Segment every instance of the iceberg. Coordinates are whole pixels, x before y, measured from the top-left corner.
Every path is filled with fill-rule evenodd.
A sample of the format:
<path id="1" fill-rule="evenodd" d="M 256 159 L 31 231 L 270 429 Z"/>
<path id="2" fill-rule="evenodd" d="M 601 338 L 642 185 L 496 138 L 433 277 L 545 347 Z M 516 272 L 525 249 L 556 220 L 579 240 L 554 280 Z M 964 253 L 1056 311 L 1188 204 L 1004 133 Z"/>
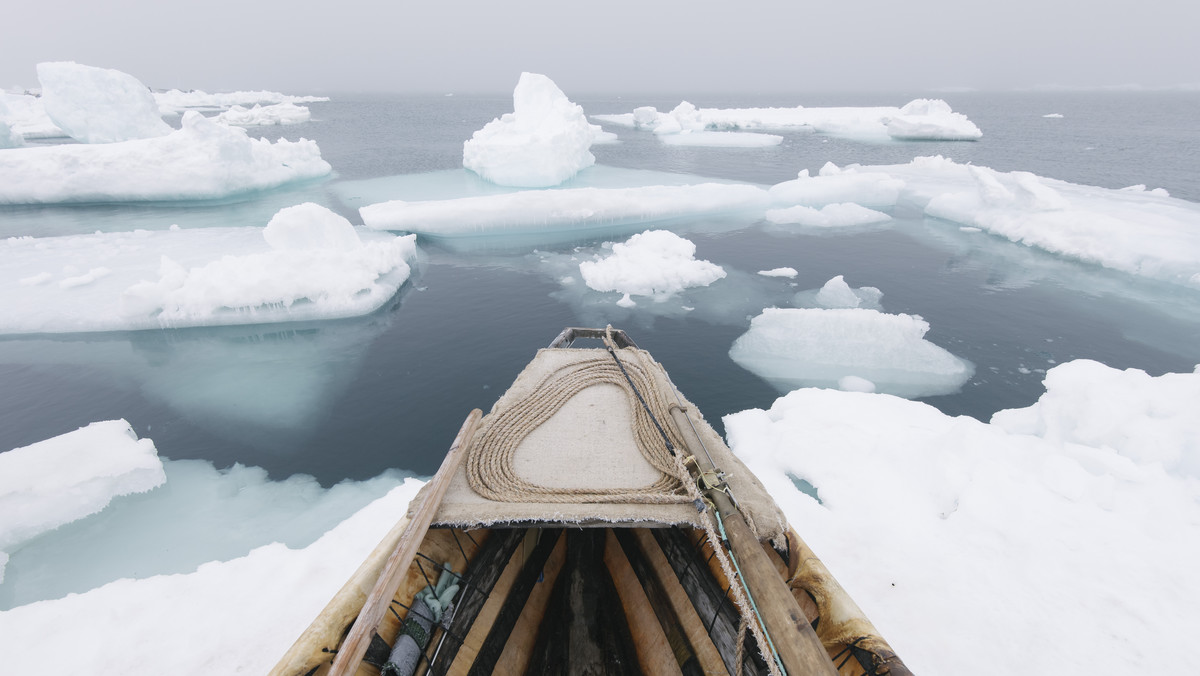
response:
<path id="1" fill-rule="evenodd" d="M 311 117 L 310 110 L 306 107 L 287 102 L 263 106 L 256 103 L 253 108 L 248 109 L 239 105 L 235 105 L 214 117 L 214 121 L 223 124 L 242 127 L 257 126 L 297 124 L 308 121 Z"/>
<path id="2" fill-rule="evenodd" d="M 953 112 L 949 104 L 941 100 L 917 99 L 900 108 L 892 107 L 736 108 L 729 109 L 699 108 L 685 100 L 669 113 L 662 113 L 651 107 L 639 107 L 633 113 L 592 115 L 592 119 L 664 135 L 680 133 L 684 131 L 729 130 L 808 131 L 866 141 L 913 140 L 975 140 L 982 137 L 982 132 L 964 115 Z"/>
<path id="3" fill-rule="evenodd" d="M 877 310 L 883 293 L 877 288 L 873 287 L 851 288 L 845 281 L 841 274 L 827 281 L 817 292 L 802 292 L 796 297 L 797 304 L 808 301 L 811 297 L 811 305 L 830 309 L 843 308 L 855 308 L 864 307 Z"/>
<path id="4" fill-rule="evenodd" d="M 498 185 L 531 188 L 542 188 L 558 185 L 596 162 L 589 148 L 603 132 L 598 126 L 588 123 L 581 107 L 567 99 L 566 95 L 546 76 L 523 72 L 513 93 L 514 111 L 490 122 L 463 144 L 463 166 Z"/>
<path id="5" fill-rule="evenodd" d="M 164 483 L 164 469 L 151 439 L 139 439 L 127 421 L 117 420 L 93 423 L 77 430 L 27 446 L 0 453 L 0 514 L 6 515 L 0 522 L 0 553 L 10 552 L 40 534 L 102 510 L 117 496 L 146 491 Z M 0 583 L 4 577 L 4 566 L 0 564 Z"/>
<path id="6" fill-rule="evenodd" d="M 44 62 L 37 65 L 38 78 L 42 88 L 42 100 L 46 113 L 55 124 L 73 138 L 83 143 L 109 143 L 165 136 L 173 130 L 161 118 L 158 107 L 150 90 L 134 77 L 120 71 L 93 67 L 69 62 Z"/>
<path id="7" fill-rule="evenodd" d="M 855 376 L 874 383 L 878 391 L 910 398 L 947 394 L 958 390 L 973 375 L 972 365 L 923 338 L 930 325 L 919 317 L 903 314 L 887 314 L 871 309 L 820 309 L 768 308 L 752 320 L 749 330 L 735 341 L 730 350 L 730 357 L 741 366 L 765 379 L 784 392 L 801 387 L 836 387 L 845 376 Z"/>
<path id="8" fill-rule="evenodd" d="M 375 229 L 411 232 L 434 237 L 463 237 L 500 234 L 582 232 L 586 228 L 613 231 L 633 223 L 647 223 L 685 216 L 746 212 L 761 213 L 767 204 L 767 192 L 760 187 L 744 184 L 701 183 L 696 185 L 652 186 L 625 188 L 571 188 L 527 191 L 453 199 L 409 202 L 396 200 L 363 206 L 359 211 L 365 225 Z"/>
<path id="9" fill-rule="evenodd" d="M 624 307 L 632 307 L 635 303 L 630 296 L 647 296 L 660 303 L 686 288 L 708 285 L 726 276 L 726 272 L 719 266 L 708 261 L 695 259 L 696 246 L 690 241 L 666 230 L 650 230 L 633 236 L 625 243 L 611 243 L 611 255 L 580 263 L 579 269 L 586 286 L 597 291 L 622 293 L 623 297 L 617 303 Z"/>
<path id="10" fill-rule="evenodd" d="M 392 298 L 411 273 L 408 261 L 415 257 L 415 236 L 400 237 L 368 231 L 359 233 L 347 220 L 313 203 L 281 209 L 263 229 L 254 227 L 132 232 L 42 238 L 22 237 L 0 241 L 0 251 L 7 265 L 0 269 L 0 286 L 12 290 L 0 297 L 0 334 L 80 332 L 280 322 L 348 317 L 371 313 Z"/>
<path id="11" fill-rule="evenodd" d="M 0 153 L 0 204 L 36 204 L 69 202 L 171 201 L 220 199 L 325 176 L 332 171 L 315 142 L 303 139 L 293 142 L 249 138 L 244 130 L 217 124 L 191 110 L 183 116 L 182 128 L 165 136 L 117 143 L 86 145 L 75 144 L 19 148 Z"/>
<path id="12" fill-rule="evenodd" d="M 1047 373 L 1047 397 L 1031 408 L 1000 412 L 987 424 L 969 417 L 945 415 L 929 405 L 880 394 L 801 389 L 778 399 L 768 408 L 743 411 L 723 418 L 729 445 L 763 483 L 793 523 L 805 523 L 804 538 L 848 587 L 853 584 L 855 600 L 901 651 L 907 663 L 932 673 L 954 673 L 984 651 L 995 658 L 987 667 L 992 674 L 1029 672 L 1030 655 L 1021 651 L 994 650 L 998 634 L 1018 645 L 1037 645 L 1038 673 L 1154 673 L 1190 659 L 1188 646 L 1169 644 L 1162 650 L 1146 651 L 1178 628 L 1180 618 L 1194 618 L 1200 595 L 1193 571 L 1200 493 L 1193 476 L 1166 468 L 1156 459 L 1194 457 L 1197 438 L 1196 417 L 1182 412 L 1200 410 L 1200 373 L 1167 374 L 1156 378 L 1088 363 L 1068 362 Z M 931 634 L 957 636 L 955 641 L 927 641 Z M 862 553 L 887 551 L 886 561 Z"/>

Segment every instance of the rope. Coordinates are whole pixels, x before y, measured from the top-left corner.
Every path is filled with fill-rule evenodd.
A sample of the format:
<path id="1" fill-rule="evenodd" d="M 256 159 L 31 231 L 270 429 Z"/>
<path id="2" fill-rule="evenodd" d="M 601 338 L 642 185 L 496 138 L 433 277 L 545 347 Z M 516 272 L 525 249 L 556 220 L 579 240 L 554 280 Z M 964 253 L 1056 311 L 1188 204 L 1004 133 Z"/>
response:
<path id="1" fill-rule="evenodd" d="M 672 430 L 664 430 L 656 420 L 669 414 L 668 404 L 653 379 L 653 375 L 638 361 L 622 363 L 614 351 L 615 362 L 602 356 L 584 358 L 548 374 L 534 387 L 529 395 L 504 411 L 493 412 L 468 452 L 466 472 L 471 488 L 485 498 L 506 502 L 617 503 L 662 504 L 686 503 L 692 500 L 685 492 L 679 471 L 673 449 L 683 443 Z M 552 417 L 576 394 L 589 387 L 600 384 L 616 385 L 625 392 L 634 426 L 633 433 L 640 453 L 662 475 L 652 485 L 638 488 L 563 488 L 537 485 L 521 477 L 513 467 L 516 448 L 529 434 Z"/>

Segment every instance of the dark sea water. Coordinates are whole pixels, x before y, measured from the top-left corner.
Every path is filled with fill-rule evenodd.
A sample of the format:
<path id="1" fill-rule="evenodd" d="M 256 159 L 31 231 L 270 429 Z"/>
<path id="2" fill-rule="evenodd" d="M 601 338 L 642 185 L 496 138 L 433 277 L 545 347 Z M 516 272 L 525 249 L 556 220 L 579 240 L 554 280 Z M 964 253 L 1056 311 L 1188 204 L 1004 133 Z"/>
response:
<path id="1" fill-rule="evenodd" d="M 1190 372 L 1200 361 L 1200 296 L 1091 266 L 1078 264 L 995 238 L 967 237 L 954 225 L 901 212 L 889 228 L 834 237 L 782 232 L 759 221 L 673 223 L 698 245 L 697 256 L 724 266 L 739 285 L 721 297 L 696 294 L 694 313 L 662 313 L 645 303 L 632 310 L 567 292 L 544 259 L 562 260 L 578 246 L 590 250 L 606 238 L 464 251 L 425 241 L 414 277 L 383 310 L 363 318 L 312 323 L 60 336 L 0 337 L 0 450 L 20 447 L 99 420 L 125 418 L 168 459 L 207 459 L 220 468 L 239 463 L 264 467 L 275 479 L 305 472 L 328 484 L 373 476 L 390 467 L 427 475 L 434 470 L 470 408 L 488 408 L 538 349 L 567 325 L 618 325 L 662 361 L 678 385 L 715 425 L 725 413 L 769 405 L 781 393 L 728 359 L 728 349 L 762 307 L 788 304 L 793 292 L 818 288 L 833 276 L 882 290 L 884 311 L 920 314 L 932 327 L 926 338 L 975 364 L 975 376 L 959 393 L 926 400 L 945 412 L 987 419 L 997 410 L 1030 405 L 1041 393 L 1044 370 L 1074 358 L 1092 358 L 1118 368 Z M 649 134 L 616 128 L 622 143 L 593 147 L 599 165 L 772 184 L 827 163 L 894 164 L 928 154 L 1112 189 L 1140 183 L 1200 202 L 1200 93 L 937 93 L 984 130 L 976 143 L 924 142 L 872 144 L 793 132 L 775 149 L 667 148 Z M 230 203 L 0 208 L 0 236 L 42 236 L 148 228 L 262 225 L 282 206 L 315 200 L 360 223 L 353 198 L 368 179 L 408 175 L 408 186 L 428 184 L 431 198 L 461 165 L 462 140 L 513 106 L 509 97 L 345 97 L 312 106 L 313 121 L 302 125 L 251 130 L 255 136 L 315 139 L 336 173 L 330 179 Z M 904 105 L 912 93 L 754 98 L 686 97 L 698 106 Z M 589 114 L 622 113 L 647 104 L 669 111 L 682 97 L 575 99 Z M 753 274 L 783 265 L 799 269 L 795 288 Z"/>

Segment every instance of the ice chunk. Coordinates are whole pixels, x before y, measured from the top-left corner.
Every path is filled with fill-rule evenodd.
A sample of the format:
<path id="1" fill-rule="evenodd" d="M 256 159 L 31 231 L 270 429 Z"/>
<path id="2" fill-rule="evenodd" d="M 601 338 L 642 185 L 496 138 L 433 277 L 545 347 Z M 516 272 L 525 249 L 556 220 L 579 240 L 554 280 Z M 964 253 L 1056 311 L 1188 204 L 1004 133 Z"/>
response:
<path id="1" fill-rule="evenodd" d="M 21 134 L 14 132 L 7 122 L 0 118 L 0 149 L 6 149 L 18 147 L 24 145 L 24 140 Z"/>
<path id="2" fill-rule="evenodd" d="M 596 161 L 589 148 L 601 132 L 600 128 L 588 123 L 581 107 L 571 102 L 547 76 L 523 72 L 513 93 L 514 111 L 490 122 L 464 143 L 463 166 L 499 185 L 519 187 L 548 187 L 561 183 Z"/>
<path id="3" fill-rule="evenodd" d="M 658 135 L 674 134 L 690 130 L 740 130 L 811 131 L 866 141 L 885 142 L 892 140 L 975 140 L 981 136 L 979 129 L 963 115 L 953 112 L 948 104 L 941 100 L 917 99 L 901 108 L 887 107 L 733 108 L 729 109 L 699 108 L 685 100 L 669 113 L 662 113 L 651 107 L 638 107 L 633 113 L 593 115 L 594 120 L 652 131 Z"/>
<path id="4" fill-rule="evenodd" d="M 870 309 L 788 309 L 768 308 L 752 320 L 749 331 L 736 340 L 729 353 L 734 361 L 785 391 L 799 387 L 835 387 L 844 376 L 855 376 L 872 381 L 879 391 L 906 397 L 919 397 L 950 393 L 959 389 L 973 374 L 971 365 L 923 338 L 929 324 L 916 316 L 886 314 Z"/>
<path id="5" fill-rule="evenodd" d="M 652 230 L 635 235 L 625 242 L 612 244 L 612 254 L 606 257 L 580 263 L 579 270 L 587 286 L 602 293 L 614 291 L 624 295 L 620 302 L 627 308 L 633 303 L 631 296 L 647 296 L 660 302 L 689 287 L 706 286 L 727 275 L 721 267 L 708 261 L 695 259 L 695 244 L 666 230 Z"/>
<path id="6" fill-rule="evenodd" d="M 781 267 L 768 270 L 763 270 L 758 272 L 759 275 L 771 277 L 780 277 L 793 278 L 797 276 L 798 272 L 795 268 L 789 267 Z"/>
<path id="7" fill-rule="evenodd" d="M 831 203 L 818 209 L 801 205 L 780 209 L 770 209 L 765 212 L 765 219 L 776 224 L 793 224 L 815 228 L 842 228 L 887 222 L 893 218 L 889 215 L 854 203 Z"/>
<path id="8" fill-rule="evenodd" d="M 69 62 L 46 62 L 37 64 L 38 79 L 42 87 L 42 100 L 47 114 L 55 124 L 73 138 L 84 143 L 109 143 L 164 136 L 172 132 L 171 127 L 162 120 L 153 96 L 149 89 L 134 77 L 120 71 L 93 67 Z"/>
<path id="9" fill-rule="evenodd" d="M 184 115 L 181 129 L 163 137 L 97 145 L 65 145 L 19 148 L 0 154 L 0 204 L 28 204 L 66 202 L 97 202 L 218 199 L 323 176 L 331 171 L 315 142 L 301 139 L 297 142 L 250 139 L 244 130 L 217 124 L 192 110 Z"/>
<path id="10" fill-rule="evenodd" d="M 887 122 L 887 131 L 892 138 L 904 140 L 958 140 L 963 141 L 976 140 L 982 137 L 982 131 L 962 113 L 955 113 L 945 101 L 938 99 L 916 99 L 902 107 L 899 114 L 890 118 Z"/>
<path id="11" fill-rule="evenodd" d="M 179 114 L 189 109 L 206 110 L 226 110 L 234 107 L 270 106 L 277 104 L 298 104 L 330 101 L 329 97 L 315 96 L 295 96 L 269 91 L 241 91 L 211 94 L 200 90 L 183 91 L 177 89 L 153 93 L 161 114 Z"/>
<path id="12" fill-rule="evenodd" d="M 0 296 L 0 333 L 69 332 L 143 329 L 163 327 L 260 323 L 355 316 L 372 312 L 393 296 L 411 272 L 407 262 L 415 255 L 415 239 L 367 231 L 359 233 L 343 218 L 312 203 L 281 210 L 264 229 L 251 227 L 99 234 L 83 236 L 0 240 L 0 254 L 7 263 L 0 271 L 0 287 L 13 289 Z M 91 277 L 88 284 L 59 284 L 54 280 Z M 25 279 L 46 279 L 41 284 L 19 284 Z"/>
<path id="13" fill-rule="evenodd" d="M 26 139 L 66 137 L 66 133 L 55 125 L 47 115 L 40 97 L 27 94 L 11 94 L 0 90 L 0 120 L 8 124 L 14 133 L 19 134 Z"/>
<path id="14" fill-rule="evenodd" d="M 771 187 L 769 192 L 773 204 L 779 206 L 800 205 L 812 207 L 821 207 L 832 204 L 853 203 L 870 207 L 886 207 L 895 205 L 905 185 L 903 180 L 879 171 L 861 171 L 856 168 L 840 169 L 831 163 L 827 163 L 816 177 L 810 176 L 807 170 L 800 171 L 797 179 L 780 183 Z"/>
<path id="15" fill-rule="evenodd" d="M 991 423 L 1014 434 L 1033 434 L 1057 444 L 1078 444 L 1090 447 L 1110 449 L 1141 464 L 1160 463 L 1170 472 L 1200 478 L 1200 419 L 1194 407 L 1200 400 L 1200 367 L 1191 374 L 1169 373 L 1155 378 L 1138 369 L 1117 370 L 1091 360 L 1076 360 L 1053 367 L 1045 376 L 1046 393 L 1033 405 L 1024 409 L 1001 411 L 993 416 Z"/>
<path id="16" fill-rule="evenodd" d="M 965 416 L 947 416 L 928 405 L 884 395 L 812 389 L 794 391 L 764 410 L 747 410 L 723 418 L 730 446 L 760 479 L 793 524 L 804 523 L 803 537 L 854 594 L 855 600 L 895 645 L 910 644 L 904 660 L 933 672 L 954 673 L 964 661 L 992 649 L 998 633 L 1022 645 L 1036 645 L 1053 635 L 1054 648 L 1039 650 L 1037 670 L 1049 673 L 1152 673 L 1189 659 L 1189 646 L 1169 646 L 1164 654 L 1143 649 L 1177 628 L 1180 617 L 1191 617 L 1200 600 L 1193 570 L 1200 512 L 1196 479 L 1166 473 L 1153 457 L 1184 457 L 1198 440 L 1195 417 L 1177 413 L 1200 410 L 1195 374 L 1176 374 L 1153 379 L 1091 365 L 1078 369 L 1064 368 L 1048 399 L 1031 410 L 1000 413 L 990 425 Z M 996 674 L 1028 671 L 1029 656 L 1001 651 L 988 668 Z M 931 632 L 959 637 L 950 643 L 922 641 Z M 821 502 L 798 490 L 794 480 L 814 486 Z M 913 623 L 906 609 L 918 606 L 923 622 Z M 867 551 L 889 551 L 886 561 L 862 554 Z M 1106 430 L 1103 417 L 1117 416 Z"/>
<path id="17" fill-rule="evenodd" d="M 239 105 L 235 105 L 214 117 L 214 121 L 228 125 L 246 127 L 254 126 L 295 124 L 308 121 L 312 116 L 308 107 L 300 106 L 288 102 L 264 106 L 257 104 L 252 108 L 248 109 Z"/>
<path id="18" fill-rule="evenodd" d="M 104 509 L 115 496 L 146 491 L 164 482 L 165 476 L 153 442 L 149 439 L 138 439 L 129 423 L 123 420 L 93 423 L 75 431 L 0 454 L 0 512 L 4 517 L 0 522 L 0 551 L 10 552 L 35 536 Z M 0 566 L 0 582 L 5 570 Z"/>
<path id="19" fill-rule="evenodd" d="M 496 234 L 546 233 L 581 230 L 589 226 L 616 230 L 631 223 L 646 223 L 690 215 L 742 212 L 761 213 L 767 203 L 767 192 L 760 187 L 742 184 L 702 183 L 697 185 L 652 186 L 629 188 L 581 188 L 522 191 L 512 193 L 422 202 L 391 201 L 361 207 L 360 212 L 365 224 L 371 228 L 404 231 L 439 237 L 460 237 Z"/>
<path id="20" fill-rule="evenodd" d="M 1038 176 L 1025 172 L 1000 172 L 988 168 L 957 163 L 939 156 L 918 158 L 908 165 L 861 168 L 873 173 L 883 173 L 904 181 L 904 200 L 922 206 L 928 215 L 973 227 L 1065 257 L 1193 288 L 1200 287 L 1200 205 L 1149 191 L 1124 191 L 1074 184 Z"/>
<path id="21" fill-rule="evenodd" d="M 243 557 L 229 561 L 207 563 L 187 575 L 162 575 L 142 580 L 122 579 L 88 592 L 0 612 L 0 646 L 6 654 L 5 669 L 13 673 L 35 673 L 45 662 L 47 653 L 62 636 L 78 637 L 70 646 L 70 660 L 95 674 L 238 673 L 267 673 L 394 524 L 423 483 L 411 479 L 348 518 L 305 549 L 291 549 L 279 543 L 259 547 Z"/>
<path id="22" fill-rule="evenodd" d="M 1062 114 L 1056 113 L 1050 113 L 1042 116 L 1043 118 L 1060 119 L 1064 117 Z"/>
<path id="23" fill-rule="evenodd" d="M 866 308 L 879 310 L 882 293 L 878 288 L 872 287 L 851 288 L 845 281 L 843 275 L 838 275 L 825 283 L 822 288 L 815 290 L 808 290 L 797 293 L 793 299 L 793 304 L 799 307 L 820 307 L 832 309 L 843 308 Z"/>

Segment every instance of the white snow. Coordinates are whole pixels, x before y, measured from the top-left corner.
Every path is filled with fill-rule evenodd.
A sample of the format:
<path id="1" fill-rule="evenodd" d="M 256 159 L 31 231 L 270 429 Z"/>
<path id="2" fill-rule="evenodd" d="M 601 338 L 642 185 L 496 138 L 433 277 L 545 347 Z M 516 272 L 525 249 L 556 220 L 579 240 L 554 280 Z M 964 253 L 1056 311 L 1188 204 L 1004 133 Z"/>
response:
<path id="1" fill-rule="evenodd" d="M 318 205 L 308 203 L 280 210 L 263 229 L 254 227 L 132 232 L 41 238 L 22 237 L 0 241 L 4 265 L 0 270 L 0 333 L 76 332 L 276 322 L 354 316 L 372 312 L 392 297 L 410 274 L 408 262 L 415 254 L 415 236 L 399 237 L 368 231 L 359 233 L 347 220 Z"/>
<path id="2" fill-rule="evenodd" d="M 41 98 L 27 94 L 16 94 L 0 91 L 0 120 L 10 126 L 13 132 L 27 139 L 65 137 L 66 133 L 55 125 L 46 113 Z"/>
<path id="3" fill-rule="evenodd" d="M 793 278 L 797 276 L 798 272 L 795 268 L 789 267 L 781 267 L 768 270 L 760 270 L 757 274 L 770 277 L 778 277 Z"/>
<path id="4" fill-rule="evenodd" d="M 905 185 L 903 180 L 880 171 L 865 171 L 857 167 L 840 168 L 828 161 L 815 177 L 810 175 L 807 169 L 799 172 L 797 179 L 782 182 L 771 187 L 769 193 L 773 204 L 780 207 L 795 205 L 814 207 L 851 202 L 870 207 L 889 207 L 895 205 Z"/>
<path id="5" fill-rule="evenodd" d="M 184 114 L 181 129 L 162 137 L 105 144 L 76 144 L 19 148 L 0 153 L 0 204 L 29 204 L 63 202 L 95 202 L 214 199 L 277 187 L 287 183 L 326 176 L 332 169 L 322 158 L 315 142 L 306 140 L 273 142 L 249 138 L 244 130 L 217 124 L 193 111 Z"/>
<path id="6" fill-rule="evenodd" d="M 311 117 L 310 109 L 288 102 L 264 106 L 257 104 L 248 109 L 239 105 L 235 105 L 214 117 L 214 121 L 228 125 L 245 127 L 256 126 L 296 124 L 308 121 Z"/>
<path id="7" fill-rule="evenodd" d="M 44 62 L 37 65 L 38 78 L 42 88 L 42 102 L 47 116 L 71 137 L 83 143 L 109 143 L 165 136 L 173 130 L 162 119 L 151 91 L 133 76 L 120 71 L 83 65 L 72 62 Z"/>
<path id="8" fill-rule="evenodd" d="M 646 130 L 662 135 L 705 130 L 762 130 L 791 131 L 802 130 L 869 141 L 906 140 L 977 140 L 983 133 L 964 115 L 953 112 L 948 104 L 941 100 L 917 99 L 900 108 L 891 107 L 736 108 L 730 109 L 698 108 L 685 100 L 669 113 L 662 113 L 651 107 L 639 107 L 632 113 L 596 115 L 591 116 L 600 121 Z"/>
<path id="9" fill-rule="evenodd" d="M 1118 190 L 1074 184 L 1019 171 L 1003 172 L 984 167 L 960 164 L 939 156 L 917 158 L 908 164 L 845 169 L 847 173 L 861 171 L 889 176 L 904 183 L 901 201 L 921 207 L 930 216 L 981 229 L 1010 240 L 1073 259 L 1192 288 L 1200 287 L 1200 204 L 1169 197 L 1165 191 L 1134 189 Z"/>
<path id="10" fill-rule="evenodd" d="M 854 376 L 871 381 L 879 391 L 906 397 L 920 397 L 951 393 L 959 389 L 973 374 L 971 365 L 923 338 L 931 326 L 919 317 L 903 314 L 887 314 L 871 309 L 822 309 L 768 308 L 752 319 L 749 330 L 735 341 L 729 355 L 736 363 L 785 391 L 801 387 L 835 387 L 844 376 Z"/>
<path id="11" fill-rule="evenodd" d="M 163 92 L 154 92 L 154 98 L 162 114 L 179 114 L 189 109 L 206 110 L 223 110 L 235 107 L 271 106 L 277 104 L 298 104 L 330 101 L 329 97 L 313 96 L 295 96 L 269 91 L 241 91 L 211 94 L 200 90 L 183 91 L 176 89 Z"/>
<path id="12" fill-rule="evenodd" d="M 0 522 L 0 553 L 11 552 L 27 541 L 47 531 L 104 509 L 114 497 L 149 490 L 163 483 L 165 476 L 153 442 L 149 439 L 139 439 L 127 421 L 117 420 L 93 423 L 75 431 L 0 454 L 0 512 L 4 517 Z M 0 564 L 0 583 L 4 577 L 4 566 Z"/>
<path id="13" fill-rule="evenodd" d="M 498 185 L 533 188 L 550 187 L 561 183 L 596 161 L 589 148 L 602 132 L 599 127 L 588 123 L 581 107 L 571 102 L 561 90 L 545 75 L 523 72 L 513 93 L 514 111 L 492 121 L 476 132 L 464 143 L 463 166 Z"/>
<path id="14" fill-rule="evenodd" d="M 968 417 L 950 417 L 925 404 L 883 395 L 803 388 L 779 399 L 767 410 L 748 410 L 723 418 L 730 445 L 760 479 L 804 537 L 915 673 L 950 674 L 988 654 L 986 673 L 1150 673 L 1172 670 L 1191 659 L 1190 644 L 1161 639 L 1195 627 L 1200 591 L 1194 572 L 1196 534 L 1200 525 L 1200 486 L 1191 475 L 1179 476 L 1155 458 L 1196 458 L 1196 417 L 1175 413 L 1200 410 L 1200 372 L 1151 378 L 1139 372 L 1122 372 L 1091 362 L 1073 362 L 1053 368 L 1047 376 L 1048 394 L 1034 407 L 998 413 L 988 425 Z M 798 480 L 815 486 L 819 501 L 797 489 Z"/>
<path id="15" fill-rule="evenodd" d="M 649 230 L 633 236 L 625 242 L 611 244 L 611 255 L 580 263 L 578 268 L 588 288 L 603 292 L 616 292 L 624 295 L 617 303 L 630 308 L 634 303 L 632 296 L 646 296 L 659 303 L 687 288 L 708 285 L 726 276 L 726 272 L 719 266 L 708 261 L 695 259 L 695 244 L 666 230 Z"/>
<path id="16" fill-rule="evenodd" d="M 588 226 L 617 229 L 630 223 L 650 222 L 689 215 L 763 211 L 767 202 L 767 192 L 759 187 L 742 184 L 703 183 L 695 185 L 620 188 L 577 188 L 527 191 L 453 199 L 410 202 L 396 200 L 369 205 L 359 209 L 364 222 L 370 228 L 412 232 L 429 236 L 446 237 L 578 230 Z"/>
<path id="17" fill-rule="evenodd" d="M 891 215 L 853 203 L 834 203 L 815 208 L 801 205 L 780 209 L 770 209 L 765 212 L 766 221 L 777 224 L 793 224 L 814 228 L 845 228 L 886 222 L 892 220 Z"/>
<path id="18" fill-rule="evenodd" d="M 33 673 L 44 667 L 51 642 L 70 636 L 70 662 L 98 674 L 220 673 L 225 674 L 266 674 L 402 514 L 422 483 L 411 479 L 359 511 L 304 549 L 291 549 L 279 543 L 258 547 L 242 558 L 204 564 L 190 574 L 162 575 L 140 580 L 122 579 L 93 590 L 52 601 L 33 603 L 0 613 L 0 647 L 5 651 L 5 669 L 13 674 Z M 101 628 L 120 627 L 116 632 Z"/>

